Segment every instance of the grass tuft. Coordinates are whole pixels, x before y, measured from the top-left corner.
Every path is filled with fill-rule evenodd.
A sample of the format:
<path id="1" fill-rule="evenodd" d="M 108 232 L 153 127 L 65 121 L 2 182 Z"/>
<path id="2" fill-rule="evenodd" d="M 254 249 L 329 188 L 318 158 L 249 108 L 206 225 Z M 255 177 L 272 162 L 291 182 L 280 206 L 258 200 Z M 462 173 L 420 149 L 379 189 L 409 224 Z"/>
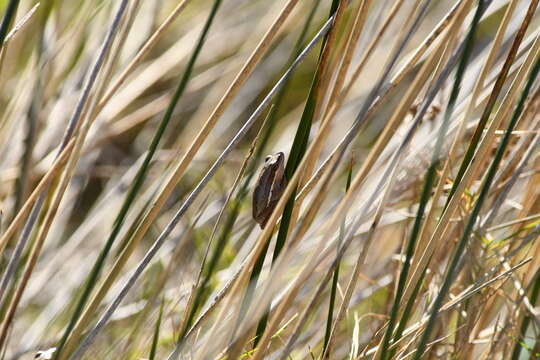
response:
<path id="1" fill-rule="evenodd" d="M 540 354 L 536 309 L 540 292 L 540 182 L 538 145 L 540 141 L 540 37 L 538 0 L 429 0 L 401 1 L 346 0 L 210 1 L 174 0 L 67 1 L 3 0 L 0 9 L 0 359 L 28 359 L 42 356 L 59 360 L 100 359 L 332 359 L 520 359 Z M 253 189 L 266 154 L 284 152 L 287 184 L 280 198 L 267 199 L 273 209 L 263 230 L 252 217 Z"/>

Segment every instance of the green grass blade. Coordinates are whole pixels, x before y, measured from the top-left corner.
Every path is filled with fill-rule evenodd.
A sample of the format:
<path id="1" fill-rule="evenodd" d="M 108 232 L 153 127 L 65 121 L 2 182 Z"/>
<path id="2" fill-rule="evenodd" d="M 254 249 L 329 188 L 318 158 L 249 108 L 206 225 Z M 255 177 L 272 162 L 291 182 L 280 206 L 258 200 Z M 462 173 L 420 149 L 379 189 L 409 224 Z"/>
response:
<path id="1" fill-rule="evenodd" d="M 376 99 L 392 69 L 397 62 L 400 55 L 416 30 L 430 3 L 426 1 L 419 10 L 413 22 L 400 40 L 399 44 L 391 56 L 382 75 L 375 86 L 371 91 L 357 115 L 353 124 L 339 144 L 339 158 L 341 158 L 347 147 L 353 139 L 366 119 L 366 115 L 373 101 Z M 368 205 L 366 205 L 362 211 L 362 215 L 356 215 L 356 217 L 347 229 L 344 243 L 340 250 L 336 260 L 336 264 L 342 257 L 354 238 L 353 234 L 357 232 L 367 211 Z M 383 179 L 379 184 L 366 204 L 371 204 L 375 201 L 376 194 L 380 193 L 380 189 L 385 184 Z M 282 354 L 289 354 L 292 345 L 299 334 L 293 334 L 290 338 Z M 441 76 L 444 79 L 448 75 L 443 75 L 448 73 L 453 66 L 454 62 L 452 60 Z M 333 173 L 336 169 L 338 163 L 337 160 L 328 173 Z M 418 115 L 419 119 L 426 110 L 426 109 L 422 109 Z M 441 86 L 442 81 L 438 81 L 436 88 L 437 89 Z M 386 174 L 381 177 L 386 180 L 390 175 Z M 435 92 L 434 90 L 429 102 L 433 100 Z M 386 171 L 390 172 L 392 167 L 387 167 Z M 326 283 L 320 283 L 320 289 Z M 333 266 L 329 273 L 333 272 Z M 334 322 L 334 330 L 337 324 Z M 331 279 L 329 274 L 328 280 Z"/>
<path id="2" fill-rule="evenodd" d="M 0 50 L 2 50 L 4 43 L 6 37 L 9 30 L 9 28 L 15 17 L 16 13 L 20 0 L 11 0 L 8 4 L 1 23 L 0 26 Z"/>
<path id="3" fill-rule="evenodd" d="M 483 133 L 497 100 L 498 96 L 502 89 L 519 48 L 522 40 L 525 34 L 525 29 L 520 29 L 513 42 L 508 55 L 496 81 L 487 103 L 477 125 L 461 164 L 450 191 L 445 206 L 445 210 L 448 205 L 450 200 L 454 194 L 465 172 L 473 158 L 477 146 Z"/>
<path id="4" fill-rule="evenodd" d="M 519 336 L 514 345 L 511 358 L 513 360 L 518 360 L 520 356 L 521 351 L 523 347 L 522 344 L 524 341 L 525 336 L 531 320 L 530 314 L 527 314 L 523 317 L 519 332 Z M 530 296 L 530 302 L 533 307 L 535 307 L 540 293 L 540 268 L 539 268 L 533 278 L 534 284 Z"/>
<path id="5" fill-rule="evenodd" d="M 330 353 L 329 344 L 333 321 L 333 317 L 335 301 L 339 276 L 340 265 L 341 261 L 339 261 L 336 266 L 333 276 L 330 295 L 328 313 L 327 317 L 326 328 L 322 353 L 328 358 Z M 340 229 L 338 244 L 337 248 L 338 254 L 345 234 L 345 227 L 346 217 L 344 217 Z M 349 190 L 352 178 L 353 159 L 351 162 L 347 178 L 345 193 Z"/>
<path id="6" fill-rule="evenodd" d="M 422 286 L 425 276 L 427 273 L 427 266 L 421 274 L 418 281 L 415 286 L 406 304 L 399 322 L 393 337 L 393 344 L 397 343 L 403 334 L 407 324 L 408 320 L 412 314 L 412 311 L 415 300 Z M 396 347 L 391 347 L 388 359 L 393 359 L 395 353 L 397 349 Z"/>
<path id="7" fill-rule="evenodd" d="M 154 360 L 156 355 L 159 338 L 160 329 L 163 312 L 164 303 L 164 299 L 162 299 L 160 307 L 159 312 L 158 318 L 155 325 L 154 333 L 152 342 L 151 349 L 149 356 L 149 360 Z"/>

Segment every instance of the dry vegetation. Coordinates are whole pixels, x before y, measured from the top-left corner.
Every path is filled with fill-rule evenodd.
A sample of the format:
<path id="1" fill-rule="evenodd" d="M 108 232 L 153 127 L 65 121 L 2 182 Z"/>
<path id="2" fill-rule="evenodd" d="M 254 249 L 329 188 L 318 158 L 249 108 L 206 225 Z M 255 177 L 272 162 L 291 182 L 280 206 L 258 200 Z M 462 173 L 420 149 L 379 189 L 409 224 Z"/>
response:
<path id="1" fill-rule="evenodd" d="M 538 0 L 275 0 L 151 0 L 1 0 L 0 39 L 0 359 L 405 359 L 534 359 L 540 357 L 540 151 L 540 37 Z M 262 231 L 252 218 L 252 191 L 266 154 L 285 152 L 287 187 Z"/>

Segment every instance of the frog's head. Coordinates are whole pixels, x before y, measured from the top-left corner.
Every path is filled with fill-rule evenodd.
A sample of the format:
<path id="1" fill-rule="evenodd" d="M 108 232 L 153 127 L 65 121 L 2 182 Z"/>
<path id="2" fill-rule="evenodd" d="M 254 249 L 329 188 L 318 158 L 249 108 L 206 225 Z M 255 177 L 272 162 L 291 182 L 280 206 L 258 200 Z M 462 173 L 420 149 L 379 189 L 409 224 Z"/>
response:
<path id="1" fill-rule="evenodd" d="M 283 152 L 278 152 L 274 154 L 266 156 L 265 161 L 265 165 L 278 165 L 285 162 L 284 161 L 285 157 Z"/>

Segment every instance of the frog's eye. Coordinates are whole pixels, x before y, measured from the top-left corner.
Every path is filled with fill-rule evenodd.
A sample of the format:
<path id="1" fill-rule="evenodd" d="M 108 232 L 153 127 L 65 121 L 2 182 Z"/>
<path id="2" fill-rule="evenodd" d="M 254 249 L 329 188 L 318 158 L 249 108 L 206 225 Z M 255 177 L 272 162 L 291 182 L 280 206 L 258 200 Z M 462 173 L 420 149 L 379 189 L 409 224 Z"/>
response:
<path id="1" fill-rule="evenodd" d="M 267 161 L 271 160 L 272 157 L 273 156 L 270 155 L 266 156 L 265 161 L 265 162 L 269 162 Z"/>

